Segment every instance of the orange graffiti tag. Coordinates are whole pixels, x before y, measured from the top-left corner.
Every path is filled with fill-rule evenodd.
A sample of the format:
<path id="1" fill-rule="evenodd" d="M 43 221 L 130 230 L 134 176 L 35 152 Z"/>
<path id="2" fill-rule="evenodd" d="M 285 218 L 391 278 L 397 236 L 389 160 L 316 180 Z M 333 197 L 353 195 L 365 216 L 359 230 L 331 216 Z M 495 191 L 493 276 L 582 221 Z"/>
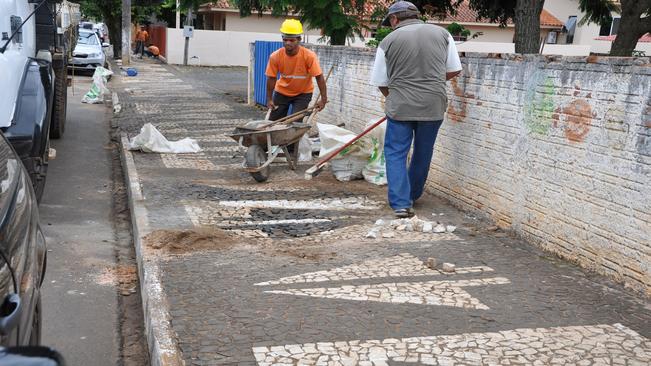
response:
<path id="1" fill-rule="evenodd" d="M 592 120 L 594 116 L 592 109 L 589 103 L 582 99 L 578 99 L 573 101 L 568 105 L 563 108 L 562 112 L 565 116 L 565 135 L 570 141 L 579 142 L 584 140 L 590 129 Z"/>
<path id="2" fill-rule="evenodd" d="M 452 102 L 449 103 L 449 106 L 447 111 L 449 119 L 453 121 L 460 122 L 466 117 L 467 103 L 463 90 L 459 87 L 458 83 L 457 78 L 452 78 L 451 83 L 452 89 L 455 96 L 459 97 L 460 101 L 459 102 L 460 106 L 459 110 L 454 107 Z"/>

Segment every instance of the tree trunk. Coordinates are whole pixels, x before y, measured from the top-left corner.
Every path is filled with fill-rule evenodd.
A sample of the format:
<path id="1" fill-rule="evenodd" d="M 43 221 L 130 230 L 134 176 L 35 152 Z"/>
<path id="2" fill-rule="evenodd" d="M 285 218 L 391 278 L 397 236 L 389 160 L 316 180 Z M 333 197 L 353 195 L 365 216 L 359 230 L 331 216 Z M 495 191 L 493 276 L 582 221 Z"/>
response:
<path id="1" fill-rule="evenodd" d="M 119 19 L 112 14 L 108 15 L 105 15 L 106 23 L 109 30 L 109 35 L 110 41 L 113 47 L 113 55 L 114 59 L 120 59 L 121 57 L 122 40 L 121 23 L 121 19 Z"/>
<path id="2" fill-rule="evenodd" d="M 535 54 L 539 53 L 540 45 L 540 16 L 544 4 L 544 0 L 517 0 L 514 19 L 515 27 L 515 52 L 523 54 Z"/>
<path id="3" fill-rule="evenodd" d="M 638 42 L 639 38 L 643 36 L 646 32 L 651 32 L 651 17 L 640 18 L 645 10 L 644 2 L 638 2 L 634 0 L 622 0 L 621 3 L 622 12 L 619 27 L 617 33 L 616 38 L 611 47 L 610 56 L 631 56 Z"/>
<path id="4" fill-rule="evenodd" d="M 109 1 L 101 1 L 97 3 L 103 19 L 104 20 L 109 31 L 109 36 L 110 42 L 113 47 L 113 57 L 118 60 L 121 56 L 121 47 L 122 49 L 121 40 L 121 2 L 117 2 L 114 0 Z M 114 11 L 119 8 L 119 11 Z"/>

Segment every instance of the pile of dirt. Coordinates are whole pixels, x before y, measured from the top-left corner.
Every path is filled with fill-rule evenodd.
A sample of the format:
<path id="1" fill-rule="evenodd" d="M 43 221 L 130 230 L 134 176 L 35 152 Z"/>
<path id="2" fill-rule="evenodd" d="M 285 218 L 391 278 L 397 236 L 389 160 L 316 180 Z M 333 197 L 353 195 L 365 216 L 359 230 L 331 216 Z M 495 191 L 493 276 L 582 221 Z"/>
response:
<path id="1" fill-rule="evenodd" d="M 217 250 L 229 248 L 236 242 L 236 238 L 227 232 L 217 228 L 197 228 L 188 230 L 157 230 L 144 237 L 144 242 L 147 247 L 172 253 L 177 254 L 206 250 Z"/>

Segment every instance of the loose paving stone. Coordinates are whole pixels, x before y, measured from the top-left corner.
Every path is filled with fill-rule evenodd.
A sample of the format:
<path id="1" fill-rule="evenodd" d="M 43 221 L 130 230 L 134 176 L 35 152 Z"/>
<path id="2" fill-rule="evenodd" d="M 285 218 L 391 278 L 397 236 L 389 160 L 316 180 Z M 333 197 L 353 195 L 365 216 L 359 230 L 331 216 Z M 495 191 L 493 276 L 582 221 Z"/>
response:
<path id="1" fill-rule="evenodd" d="M 159 262 L 161 289 L 169 306 L 169 319 L 185 364 L 263 365 L 280 364 L 298 365 L 499 364 L 577 364 L 583 360 L 596 364 L 649 364 L 651 316 L 647 301 L 604 279 L 548 255 L 516 239 L 482 229 L 490 225 L 469 214 L 464 214 L 426 193 L 415 208 L 422 218 L 436 212 L 431 221 L 393 220 L 393 212 L 386 205 L 386 188 L 358 181 L 339 183 L 328 171 L 309 182 L 303 179 L 304 165 L 292 172 L 284 162 L 271 164 L 271 178 L 261 185 L 240 169 L 244 149 L 225 135 L 238 125 L 261 118 L 264 111 L 245 106 L 247 71 L 239 68 L 206 68 L 159 65 L 139 69 L 139 76 L 126 81 L 118 76 L 111 82 L 118 91 L 123 109 L 112 122 L 133 138 L 144 123 L 153 122 L 168 139 L 197 138 L 203 151 L 187 155 L 133 154 L 142 187 L 148 222 L 152 229 L 218 228 L 229 232 L 235 243 L 212 250 L 189 249 L 180 254 L 145 253 L 145 260 Z M 456 265 L 456 271 L 449 273 L 425 264 L 429 257 Z M 379 225 L 376 238 L 363 237 Z M 405 225 L 405 231 L 395 232 L 396 225 Z"/>

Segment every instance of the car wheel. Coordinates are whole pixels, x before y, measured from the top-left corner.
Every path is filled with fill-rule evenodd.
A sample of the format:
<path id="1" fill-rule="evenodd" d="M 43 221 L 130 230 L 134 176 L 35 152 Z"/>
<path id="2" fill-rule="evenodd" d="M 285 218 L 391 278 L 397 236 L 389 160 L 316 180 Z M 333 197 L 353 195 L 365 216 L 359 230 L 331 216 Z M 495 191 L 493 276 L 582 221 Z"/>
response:
<path id="1" fill-rule="evenodd" d="M 67 107 L 67 82 L 66 67 L 64 67 L 55 71 L 55 78 L 54 97 L 52 115 L 50 129 L 50 137 L 56 139 L 63 137 L 65 126 Z"/>
<path id="2" fill-rule="evenodd" d="M 49 147 L 50 145 L 49 138 L 46 144 L 45 150 L 42 156 L 38 158 L 31 159 L 31 166 L 27 169 L 29 173 L 32 183 L 36 197 L 37 202 L 40 203 L 44 190 L 49 161 Z"/>
<path id="3" fill-rule="evenodd" d="M 40 345 L 41 341 L 42 321 L 41 301 L 41 297 L 40 293 L 39 293 L 34 312 L 32 325 L 29 343 L 30 346 L 35 346 Z"/>

